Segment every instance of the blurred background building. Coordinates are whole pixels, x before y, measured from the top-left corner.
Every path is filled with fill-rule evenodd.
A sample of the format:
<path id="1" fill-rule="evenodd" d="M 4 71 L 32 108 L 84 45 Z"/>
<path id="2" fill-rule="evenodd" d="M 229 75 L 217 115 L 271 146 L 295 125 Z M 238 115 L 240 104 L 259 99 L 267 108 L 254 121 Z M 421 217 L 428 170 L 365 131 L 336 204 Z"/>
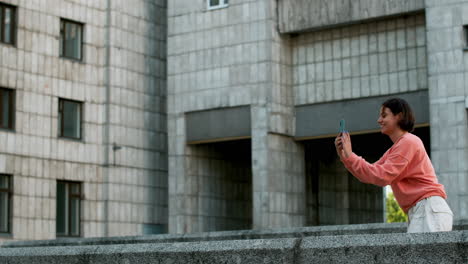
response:
<path id="1" fill-rule="evenodd" d="M 347 173 L 337 158 L 333 144 L 340 119 L 344 118 L 353 137 L 353 150 L 370 161 L 376 161 L 392 143 L 380 133 L 376 122 L 380 105 L 385 99 L 395 96 L 407 99 L 416 112 L 417 127 L 414 133 L 421 137 L 449 196 L 448 200 L 457 220 L 468 220 L 468 90 L 465 79 L 468 69 L 468 16 L 468 1 L 378 0 L 345 1 L 341 0 L 136 0 L 132 1 L 114 0 L 40 0 L 30 1 L 0 0 L 0 224 L 0 239 L 51 239 L 61 236 L 106 236 L 193 232 L 383 222 L 385 217 L 384 189 L 362 184 Z"/>

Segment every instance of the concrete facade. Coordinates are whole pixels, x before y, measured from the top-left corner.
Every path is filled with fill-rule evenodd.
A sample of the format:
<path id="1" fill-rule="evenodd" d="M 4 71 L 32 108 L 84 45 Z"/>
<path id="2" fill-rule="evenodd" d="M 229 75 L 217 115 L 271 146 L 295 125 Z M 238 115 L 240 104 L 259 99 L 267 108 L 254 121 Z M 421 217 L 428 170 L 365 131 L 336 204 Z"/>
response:
<path id="1" fill-rule="evenodd" d="M 466 103 L 468 96 L 468 87 L 466 83 L 468 72 L 468 55 L 465 48 L 468 42 L 463 26 L 468 24 L 468 19 L 463 14 L 468 8 L 468 1 L 452 1 L 442 4 L 437 1 L 426 1 L 428 76 L 428 85 L 430 97 L 431 137 L 431 152 L 433 156 L 433 162 L 439 178 L 445 185 L 449 194 L 449 203 L 455 210 L 457 219 L 468 219 L 468 123 L 467 119 L 468 107 Z"/>
<path id="2" fill-rule="evenodd" d="M 433 1 L 393 0 L 328 1 L 282 0 L 231 0 L 224 8 L 208 9 L 206 0 L 136 0 L 130 5 L 124 0 L 42 0 L 28 1 L 0 0 L 17 7 L 18 27 L 16 46 L 0 44 L 0 87 L 14 89 L 16 94 L 15 131 L 0 131 L 0 173 L 13 175 L 12 233 L 0 239 L 52 239 L 56 237 L 56 183 L 58 179 L 82 182 L 81 237 L 136 235 L 153 232 L 186 233 L 240 229 L 258 229 L 314 225 L 383 222 L 383 189 L 374 189 L 355 181 L 346 172 L 329 149 L 331 133 L 297 132 L 298 120 L 308 120 L 312 126 L 321 126 L 316 120 L 295 119 L 299 108 L 306 117 L 316 105 L 347 103 L 361 104 L 387 96 L 423 94 L 429 109 L 423 122 L 418 122 L 418 131 L 424 139 L 440 180 L 445 186 L 449 196 L 448 200 L 457 220 L 468 220 L 468 89 L 465 84 L 468 62 L 463 26 L 468 24 L 463 15 L 468 9 L 468 0 Z M 83 138 L 80 142 L 57 137 L 59 97 L 83 102 Z M 83 61 L 77 62 L 59 57 L 60 17 L 84 23 Z M 356 147 L 372 161 L 386 146 L 375 139 L 377 130 L 360 127 L 350 132 L 373 140 L 356 139 Z M 342 117 L 325 111 L 324 118 L 337 121 Z M 218 122 L 216 129 L 201 129 L 211 122 Z M 230 129 L 231 122 L 241 119 L 241 125 Z M 349 118 L 348 123 L 358 123 L 358 119 Z M 369 149 L 369 142 L 377 142 Z"/>
<path id="3" fill-rule="evenodd" d="M 307 157 L 323 158 L 325 148 L 315 148 L 316 139 L 333 137 L 331 133 L 297 135 L 296 109 L 306 109 L 302 115 L 307 115 L 308 106 L 346 102 L 369 105 L 368 101 L 389 96 L 414 97 L 418 102 L 418 109 L 425 109 L 421 119 L 417 121 L 417 134 L 423 139 L 433 160 L 440 180 L 446 187 L 456 219 L 466 219 L 466 144 L 467 134 L 466 107 L 463 103 L 467 96 L 463 83 L 463 21 L 461 13 L 468 1 L 435 4 L 435 1 L 275 1 L 271 0 L 251 1 L 246 0 L 230 1 L 229 6 L 209 11 L 203 1 L 187 1 L 179 0 L 168 4 L 168 121 L 169 139 L 169 212 L 170 232 L 177 233 L 204 231 L 205 216 L 197 208 L 203 207 L 199 193 L 200 186 L 194 186 L 191 182 L 199 182 L 192 172 L 198 167 L 196 145 L 188 145 L 187 117 L 198 111 L 219 111 L 233 107 L 250 107 L 252 174 L 252 229 L 325 224 L 383 222 L 383 189 L 372 190 L 349 179 L 338 163 L 329 161 L 332 167 L 324 167 Z M 450 94 L 448 83 L 458 87 L 458 94 L 445 98 L 434 94 L 434 85 L 442 86 L 443 94 Z M 385 145 L 377 140 L 368 157 L 372 161 L 383 153 Z M 352 134 L 366 134 L 374 138 L 378 128 L 362 128 L 359 124 Z M 316 170 L 321 171 L 319 177 L 320 186 L 310 186 L 318 182 L 310 179 Z M 357 141 L 356 149 L 367 149 L 369 144 L 363 139 Z M 441 132 L 441 127 L 451 127 L 447 123 L 439 124 L 441 119 L 454 125 L 450 133 Z M 340 120 L 340 116 L 324 112 L 323 119 Z M 219 136 L 212 141 L 232 140 L 226 132 L 226 138 Z M 202 127 L 211 121 L 199 119 L 198 126 Z M 450 66 L 450 74 L 446 75 L 442 65 Z M 351 124 L 358 123 L 359 118 L 350 117 Z M 423 94 L 424 102 L 413 96 Z M 442 138 L 452 143 L 440 143 Z M 459 145 L 455 138 L 462 138 Z"/>
<path id="4" fill-rule="evenodd" d="M 14 89 L 16 94 L 15 125 L 14 131 L 0 131 L 0 172 L 12 175 L 13 182 L 12 205 L 12 232 L 0 239 L 51 239 L 56 237 L 56 180 L 80 181 L 82 190 L 80 235 L 85 237 L 142 234 L 146 225 L 160 225 L 167 230 L 167 153 L 166 110 L 166 79 L 165 75 L 166 55 L 166 1 L 133 1 L 130 7 L 123 1 L 72 1 L 50 0 L 28 1 L 4 0 L 0 2 L 16 6 L 17 22 L 17 38 L 15 46 L 0 44 L 0 87 Z M 83 102 L 82 140 L 69 140 L 58 137 L 58 103 L 59 97 Z M 84 23 L 83 60 L 79 62 L 59 57 L 60 18 L 62 18 Z M 119 150 L 113 151 L 113 145 L 120 146 Z"/>

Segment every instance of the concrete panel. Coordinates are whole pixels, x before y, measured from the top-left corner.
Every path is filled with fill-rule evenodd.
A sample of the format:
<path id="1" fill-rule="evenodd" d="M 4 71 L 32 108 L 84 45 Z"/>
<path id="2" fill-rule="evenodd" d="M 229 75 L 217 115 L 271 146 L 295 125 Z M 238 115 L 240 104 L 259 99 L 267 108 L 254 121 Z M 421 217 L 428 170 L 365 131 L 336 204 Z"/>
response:
<path id="1" fill-rule="evenodd" d="M 290 33 L 313 30 L 340 25 L 347 24 L 357 23 L 362 21 L 392 16 L 425 10 L 424 0 L 363 0 L 359 1 L 353 0 L 319 0 L 315 1 L 305 0 L 283 0 L 279 2 L 279 29 L 281 33 Z"/>
<path id="2" fill-rule="evenodd" d="M 191 144 L 221 141 L 244 138 L 249 138 L 251 134 L 251 129 L 250 106 L 237 107 L 193 112 L 186 113 L 186 130 L 187 142 Z"/>
<path id="3" fill-rule="evenodd" d="M 419 92 L 406 93 L 375 97 L 329 103 L 300 106 L 296 107 L 296 133 L 295 137 L 299 140 L 303 139 L 332 136 L 338 133 L 340 119 L 344 118 L 346 121 L 346 129 L 352 133 L 359 133 L 371 131 L 378 131 L 379 128 L 377 122 L 380 107 L 383 102 L 389 98 L 398 97 L 402 98 L 408 101 L 414 112 L 416 117 L 416 124 L 421 125 L 429 123 L 429 104 L 427 91 L 417 91 Z"/>

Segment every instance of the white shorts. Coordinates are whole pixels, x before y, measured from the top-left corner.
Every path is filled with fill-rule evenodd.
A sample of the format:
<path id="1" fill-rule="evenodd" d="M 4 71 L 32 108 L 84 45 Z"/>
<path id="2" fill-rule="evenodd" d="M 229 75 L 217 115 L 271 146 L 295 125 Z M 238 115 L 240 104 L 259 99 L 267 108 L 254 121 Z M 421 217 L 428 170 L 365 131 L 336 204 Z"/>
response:
<path id="1" fill-rule="evenodd" d="M 452 230 L 453 220 L 453 214 L 451 210 L 446 202 L 442 197 L 438 196 L 434 196 L 426 198 L 420 201 L 409 210 L 408 215 L 408 228 L 407 232 L 410 233 L 433 232 L 450 231 Z"/>

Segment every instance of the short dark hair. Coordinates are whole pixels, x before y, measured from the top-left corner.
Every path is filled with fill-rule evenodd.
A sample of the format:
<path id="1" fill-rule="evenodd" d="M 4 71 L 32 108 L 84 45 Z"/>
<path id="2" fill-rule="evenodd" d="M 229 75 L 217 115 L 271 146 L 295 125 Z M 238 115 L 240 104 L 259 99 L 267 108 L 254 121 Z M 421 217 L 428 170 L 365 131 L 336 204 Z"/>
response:
<path id="1" fill-rule="evenodd" d="M 382 107 L 385 107 L 389 109 L 395 115 L 402 113 L 402 117 L 399 121 L 398 124 L 401 129 L 410 132 L 412 132 L 414 129 L 415 118 L 412 110 L 408 103 L 403 99 L 399 98 L 393 98 L 386 100 L 382 105 Z"/>

